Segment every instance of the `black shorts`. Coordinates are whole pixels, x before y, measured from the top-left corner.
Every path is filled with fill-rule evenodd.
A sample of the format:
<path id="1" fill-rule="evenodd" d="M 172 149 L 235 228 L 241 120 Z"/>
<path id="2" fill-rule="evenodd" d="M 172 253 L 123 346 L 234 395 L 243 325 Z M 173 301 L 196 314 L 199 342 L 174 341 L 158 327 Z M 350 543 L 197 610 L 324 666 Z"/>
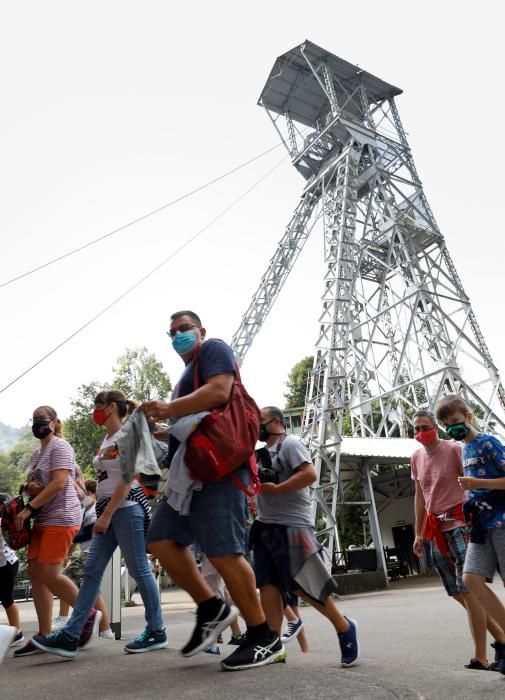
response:
<path id="1" fill-rule="evenodd" d="M 288 604 L 288 600 L 293 592 L 300 590 L 300 587 L 291 576 L 290 571 L 289 545 L 287 535 L 286 526 L 267 524 L 255 521 L 251 527 L 250 538 L 250 546 L 253 551 L 253 567 L 256 578 L 256 584 L 258 588 L 268 585 L 272 585 L 278 588 L 283 597 L 284 605 Z"/>
<path id="2" fill-rule="evenodd" d="M 0 602 L 5 609 L 9 608 L 14 602 L 13 594 L 15 582 L 19 566 L 19 562 L 17 561 L 13 564 L 8 563 L 0 568 Z"/>

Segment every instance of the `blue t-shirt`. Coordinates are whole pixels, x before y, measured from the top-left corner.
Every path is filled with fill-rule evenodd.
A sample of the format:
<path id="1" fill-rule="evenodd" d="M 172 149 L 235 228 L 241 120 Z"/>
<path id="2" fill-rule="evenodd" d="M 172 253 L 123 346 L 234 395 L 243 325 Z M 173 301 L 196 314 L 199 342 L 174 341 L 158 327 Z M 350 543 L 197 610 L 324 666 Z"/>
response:
<path id="1" fill-rule="evenodd" d="M 232 349 L 223 341 L 218 339 L 209 339 L 203 343 L 197 357 L 198 373 L 198 387 L 204 384 L 213 376 L 226 373 L 235 372 L 236 362 Z M 186 366 L 174 390 L 172 398 L 179 398 L 187 395 L 195 391 L 194 373 L 194 360 L 192 359 Z"/>
<path id="2" fill-rule="evenodd" d="M 505 447 L 496 437 L 483 433 L 479 433 L 469 442 L 463 445 L 463 466 L 465 476 L 470 476 L 482 479 L 505 478 Z M 482 521 L 486 528 L 497 528 L 505 526 L 505 510 L 493 510 L 483 511 L 481 515 Z M 489 489 L 475 489 L 468 492 L 469 500 L 481 499 L 489 493 Z"/>
<path id="3" fill-rule="evenodd" d="M 202 386 L 213 376 L 226 373 L 235 373 L 236 367 L 236 361 L 232 349 L 223 341 L 219 339 L 209 339 L 204 342 L 201 347 L 197 357 L 198 373 L 198 386 Z M 172 399 L 183 397 L 195 391 L 194 359 L 192 359 L 186 366 L 172 394 Z M 174 437 L 169 435 L 169 455 L 168 459 L 170 462 L 179 445 L 179 441 Z"/>

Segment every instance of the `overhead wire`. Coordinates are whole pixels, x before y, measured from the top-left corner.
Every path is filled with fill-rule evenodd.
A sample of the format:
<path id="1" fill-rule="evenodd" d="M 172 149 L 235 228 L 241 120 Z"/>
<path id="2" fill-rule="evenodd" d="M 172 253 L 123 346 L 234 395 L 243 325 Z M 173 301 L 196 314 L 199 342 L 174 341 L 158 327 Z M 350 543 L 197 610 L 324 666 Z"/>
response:
<path id="1" fill-rule="evenodd" d="M 166 264 L 198 238 L 215 223 L 226 214 L 275 171 L 288 157 L 287 154 L 246 190 L 236 198 L 226 207 L 222 210 L 204 226 L 146 274 L 129 287 L 104 308 L 97 313 L 69 336 L 45 354 L 29 367 L 22 372 L 0 389 L 0 395 L 8 389 L 60 349 L 87 328 L 93 323 L 137 288 Z"/>
<path id="2" fill-rule="evenodd" d="M 5 281 L 0 283 L 0 289 L 9 285 L 52 265 L 94 245 L 127 229 L 196 194 L 237 172 L 267 155 L 272 152 L 280 146 L 283 142 L 280 142 L 268 149 L 222 174 L 188 192 L 153 210 L 101 236 L 80 246 Z"/>

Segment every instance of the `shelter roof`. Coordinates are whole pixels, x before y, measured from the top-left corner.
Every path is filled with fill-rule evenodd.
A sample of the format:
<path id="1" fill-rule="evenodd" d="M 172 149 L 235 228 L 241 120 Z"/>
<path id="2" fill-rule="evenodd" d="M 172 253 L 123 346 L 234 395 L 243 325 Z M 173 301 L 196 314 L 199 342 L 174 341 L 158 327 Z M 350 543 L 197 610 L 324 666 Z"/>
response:
<path id="1" fill-rule="evenodd" d="M 402 90 L 342 59 L 307 40 L 303 43 L 277 58 L 259 99 L 258 103 L 274 113 L 281 114 L 288 110 L 292 119 L 308 126 L 313 125 L 328 108 L 328 103 L 326 98 L 304 57 L 304 53 L 315 68 L 321 62 L 326 63 L 333 76 L 343 84 L 353 79 L 359 78 L 365 89 L 371 103 L 379 102 L 386 98 L 401 94 Z"/>
<path id="2" fill-rule="evenodd" d="M 416 440 L 408 438 L 373 438 L 351 437 L 343 437 L 341 448 L 341 461 L 348 463 L 358 461 L 360 462 L 365 461 L 370 463 L 389 464 L 394 464 L 409 463 L 411 454 L 420 446 Z"/>

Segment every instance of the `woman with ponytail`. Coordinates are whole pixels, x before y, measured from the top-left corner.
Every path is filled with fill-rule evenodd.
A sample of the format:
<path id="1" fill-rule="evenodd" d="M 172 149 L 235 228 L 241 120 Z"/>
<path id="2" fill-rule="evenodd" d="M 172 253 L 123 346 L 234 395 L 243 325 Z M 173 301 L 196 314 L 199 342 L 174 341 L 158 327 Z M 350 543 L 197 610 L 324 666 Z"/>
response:
<path id="1" fill-rule="evenodd" d="M 147 558 L 145 536 L 146 520 L 150 518 L 150 508 L 138 482 L 124 483 L 122 479 L 117 437 L 124 421 L 135 408 L 135 403 L 128 400 L 120 390 L 101 391 L 95 398 L 93 419 L 96 424 L 105 428 L 107 432 L 94 461 L 97 478 L 96 501 L 97 520 L 93 528 L 93 536 L 84 567 L 84 576 L 72 616 L 62 629 L 49 635 L 35 635 L 33 643 L 43 651 L 70 658 L 76 655 L 79 644 L 79 636 L 89 616 L 92 605 L 98 594 L 103 573 L 117 546 L 121 549 L 130 575 L 135 579 L 145 607 L 146 629 L 123 649 L 129 653 L 140 653 L 168 647 L 160 603 L 159 590 Z"/>
<path id="2" fill-rule="evenodd" d="M 32 432 L 40 442 L 40 448 L 32 455 L 28 477 L 24 490 L 30 497 L 28 504 L 16 517 L 16 526 L 21 529 L 25 520 L 33 516 L 33 527 L 27 552 L 28 574 L 32 587 L 32 594 L 38 620 L 40 634 L 47 634 L 51 632 L 53 602 L 54 595 L 74 606 L 79 591 L 74 583 L 61 573 L 61 567 L 67 556 L 74 537 L 81 527 L 81 508 L 76 483 L 79 472 L 73 448 L 62 437 L 62 423 L 51 406 L 40 406 L 33 411 Z M 93 608 L 88 615 L 87 623 L 79 642 L 82 647 L 90 640 L 99 617 Z M 13 653 L 16 658 L 41 653 L 31 640 Z"/>

